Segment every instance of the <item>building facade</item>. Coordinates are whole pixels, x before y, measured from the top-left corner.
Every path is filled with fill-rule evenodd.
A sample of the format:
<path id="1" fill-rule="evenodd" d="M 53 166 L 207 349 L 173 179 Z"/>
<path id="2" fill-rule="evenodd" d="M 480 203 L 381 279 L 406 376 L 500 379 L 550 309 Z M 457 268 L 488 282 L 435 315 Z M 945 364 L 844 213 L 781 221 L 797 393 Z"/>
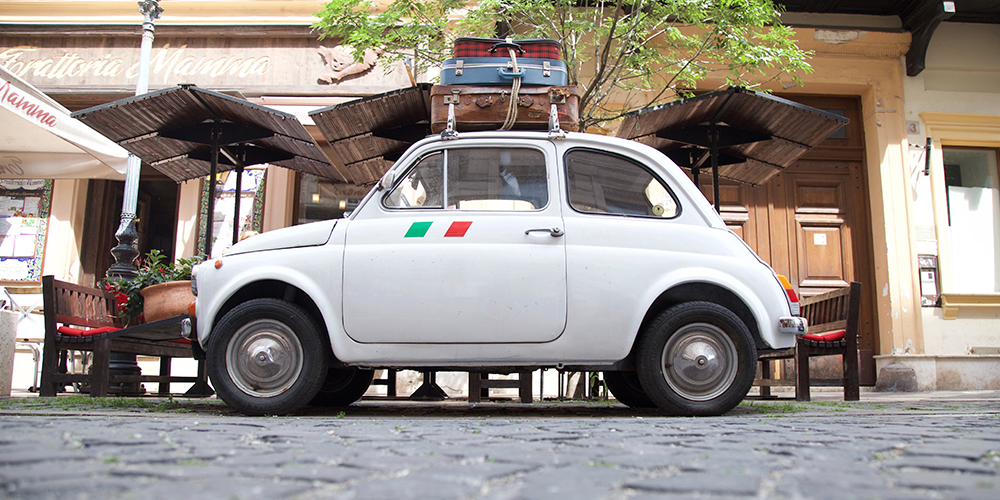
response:
<path id="1" fill-rule="evenodd" d="M 808 12 L 806 8 L 784 14 L 782 21 L 796 28 L 799 47 L 813 51 L 813 72 L 802 76 L 804 86 L 767 88 L 780 96 L 849 117 L 850 124 L 762 187 L 724 183 L 720 195 L 723 219 L 777 270 L 788 276 L 804 296 L 861 281 L 864 287 L 860 345 L 863 384 L 874 385 L 879 367 L 896 360 L 916 368 L 921 389 L 1000 389 L 1000 375 L 983 378 L 965 374 L 998 369 L 1000 358 L 987 354 L 1000 346 L 1000 248 L 1000 204 L 996 201 L 1000 139 L 1000 29 L 997 24 L 943 22 L 929 39 L 924 72 L 907 77 L 907 64 L 915 33 L 900 16 Z M 317 37 L 310 27 L 322 1 L 163 1 L 152 53 L 150 89 L 188 83 L 245 97 L 250 101 L 297 114 L 322 147 L 327 145 L 306 114 L 310 110 L 411 85 L 422 79 L 401 63 L 387 64 L 375 53 L 356 63 L 349 48 Z M 42 1 L 0 1 L 0 63 L 75 111 L 133 95 L 142 19 L 134 1 Z M 195 255 L 205 223 L 215 224 L 216 252 L 222 251 L 234 219 L 242 228 L 263 231 L 341 215 L 362 197 L 369 186 L 344 185 L 274 167 L 252 173 L 243 184 L 244 212 L 237 216 L 226 210 L 234 196 L 232 179 L 222 178 L 216 214 L 205 214 L 206 180 L 174 183 L 144 165 L 140 190 L 140 251 L 157 248 L 175 258 Z M 99 282 L 109 264 L 121 203 L 121 183 L 82 179 L 51 181 L 46 233 L 38 258 L 41 273 L 84 284 Z M 10 272 L 6 284 L 30 282 L 36 277 Z M 723 82 L 705 81 L 703 89 L 712 90 Z M 713 191 L 708 183 L 702 189 L 710 199 Z"/>
<path id="2" fill-rule="evenodd" d="M 906 186 L 912 199 L 913 222 L 910 228 L 918 261 L 922 349 L 885 359 L 906 364 L 916 369 L 921 390 L 1000 389 L 1000 240 L 1000 194 L 998 162 L 1000 155 L 1000 27 L 995 24 L 941 23 L 927 52 L 926 69 L 917 76 L 904 78 L 906 127 L 909 159 Z"/>

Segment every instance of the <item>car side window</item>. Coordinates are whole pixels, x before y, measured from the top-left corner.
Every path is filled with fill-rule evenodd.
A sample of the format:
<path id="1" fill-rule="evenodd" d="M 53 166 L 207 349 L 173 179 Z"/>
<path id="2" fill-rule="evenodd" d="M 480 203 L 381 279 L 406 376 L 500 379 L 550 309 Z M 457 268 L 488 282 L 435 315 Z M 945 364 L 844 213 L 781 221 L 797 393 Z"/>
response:
<path id="1" fill-rule="evenodd" d="M 548 190 L 545 157 L 541 151 L 525 148 L 456 148 L 433 154 L 421 160 L 383 201 L 386 208 L 440 208 L 464 210 L 513 211 L 542 209 L 548 202 Z"/>
<path id="2" fill-rule="evenodd" d="M 566 171 L 570 205 L 574 210 L 585 213 L 664 218 L 673 218 L 679 214 L 678 203 L 666 186 L 649 171 L 637 163 L 619 156 L 592 150 L 572 150 L 565 155 Z"/>
<path id="3" fill-rule="evenodd" d="M 384 206 L 391 208 L 443 208 L 443 171 L 444 153 L 438 152 L 421 159 L 409 173 L 384 199 Z"/>
<path id="4" fill-rule="evenodd" d="M 447 155 L 447 209 L 489 210 L 531 210 L 543 208 L 548 202 L 547 178 L 544 155 L 539 151 L 531 149 L 499 148 L 467 148 L 448 150 Z"/>

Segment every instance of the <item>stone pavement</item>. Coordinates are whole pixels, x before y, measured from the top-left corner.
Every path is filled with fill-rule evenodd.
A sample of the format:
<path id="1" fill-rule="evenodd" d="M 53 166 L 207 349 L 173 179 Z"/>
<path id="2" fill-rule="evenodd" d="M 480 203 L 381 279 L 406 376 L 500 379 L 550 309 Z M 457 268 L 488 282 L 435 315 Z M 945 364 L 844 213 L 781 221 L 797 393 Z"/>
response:
<path id="1" fill-rule="evenodd" d="M 216 400 L 172 401 L 125 399 L 93 402 L 81 397 L 0 399 L 0 498 L 273 499 L 281 498 L 388 499 L 643 499 L 648 498 L 907 499 L 911 498 L 1000 499 L 1000 392 L 863 394 L 861 403 L 844 403 L 839 393 L 814 393 L 815 403 L 747 402 L 722 418 L 676 418 L 607 403 L 549 402 L 527 405 L 500 403 L 366 401 L 344 409 L 311 410 L 299 416 L 254 418 L 237 415 Z"/>

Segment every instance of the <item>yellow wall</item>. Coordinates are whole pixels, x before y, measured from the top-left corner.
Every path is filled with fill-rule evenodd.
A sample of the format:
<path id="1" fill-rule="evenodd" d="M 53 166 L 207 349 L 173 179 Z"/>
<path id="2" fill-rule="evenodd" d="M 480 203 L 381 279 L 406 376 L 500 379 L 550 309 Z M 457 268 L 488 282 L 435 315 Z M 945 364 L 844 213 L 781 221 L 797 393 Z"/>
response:
<path id="1" fill-rule="evenodd" d="M 802 77 L 805 86 L 773 90 L 792 94 L 797 93 L 842 96 L 859 96 L 861 100 L 871 212 L 872 237 L 877 297 L 878 327 L 881 353 L 887 354 L 910 343 L 918 354 L 924 351 L 919 299 L 919 290 L 911 198 L 908 194 L 908 143 L 905 130 L 903 79 L 905 74 L 902 57 L 909 48 L 909 33 L 887 33 L 840 30 L 797 29 L 800 48 L 816 51 L 811 63 L 815 72 Z M 825 40 L 838 41 L 853 38 L 843 43 L 832 43 Z"/>
<path id="2" fill-rule="evenodd" d="M 198 254 L 197 241 L 197 236 L 202 186 L 203 181 L 199 178 L 181 183 L 178 199 L 178 224 L 174 255 L 180 258 L 190 257 Z"/>
<path id="3" fill-rule="evenodd" d="M 82 271 L 80 256 L 80 250 L 82 245 L 88 183 L 88 180 L 54 180 L 42 268 L 42 275 L 54 275 L 56 279 L 74 282 L 78 282 Z"/>
<path id="4" fill-rule="evenodd" d="M 262 225 L 263 232 L 290 226 L 293 224 L 295 209 L 295 191 L 298 187 L 295 181 L 295 172 L 285 168 L 269 166 L 266 175 L 264 209 Z"/>

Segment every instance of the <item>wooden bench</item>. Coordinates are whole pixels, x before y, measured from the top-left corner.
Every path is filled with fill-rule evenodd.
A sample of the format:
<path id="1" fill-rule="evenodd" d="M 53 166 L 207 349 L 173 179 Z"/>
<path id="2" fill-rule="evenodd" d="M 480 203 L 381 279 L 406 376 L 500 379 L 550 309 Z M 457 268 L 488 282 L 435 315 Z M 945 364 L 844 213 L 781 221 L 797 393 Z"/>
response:
<path id="1" fill-rule="evenodd" d="M 853 282 L 847 287 L 815 296 L 803 298 L 801 302 L 801 316 L 807 319 L 810 335 L 825 334 L 844 330 L 844 337 L 839 340 L 829 341 L 811 340 L 807 338 L 798 338 L 794 347 L 784 351 L 765 354 L 759 357 L 761 377 L 753 383 L 760 387 L 760 398 L 771 398 L 770 386 L 795 386 L 795 400 L 810 401 L 810 386 L 844 386 L 844 401 L 859 401 L 859 364 L 857 339 L 861 294 L 861 283 Z M 809 357 L 841 355 L 843 359 L 843 379 L 810 379 L 809 368 Z M 776 379 L 772 377 L 771 360 L 795 359 L 796 380 Z"/>
<path id="2" fill-rule="evenodd" d="M 66 385 L 79 382 L 88 383 L 91 397 L 106 397 L 111 383 L 159 382 L 158 394 L 168 394 L 170 383 L 196 383 L 186 395 L 195 396 L 209 395 L 211 390 L 205 382 L 204 356 L 200 349 L 183 339 L 180 334 L 180 324 L 185 315 L 122 329 L 116 314 L 116 304 L 111 294 L 99 289 L 56 280 L 51 276 L 43 276 L 42 285 L 45 331 L 43 346 L 40 396 L 51 397 L 64 390 Z M 161 358 L 159 376 L 127 375 L 109 374 L 110 352 L 127 353 Z M 179 377 L 170 375 L 170 359 L 199 357 L 198 377 Z M 90 373 L 67 373 L 67 356 L 70 351 L 85 351 L 93 353 Z"/>
<path id="3" fill-rule="evenodd" d="M 528 404 L 533 403 L 532 390 L 532 371 L 517 371 L 518 379 L 489 379 L 490 373 L 486 372 L 469 372 L 469 403 L 478 403 L 482 401 L 482 398 L 489 398 L 489 389 L 494 388 L 509 388 L 518 389 L 518 396 L 521 402 Z"/>

